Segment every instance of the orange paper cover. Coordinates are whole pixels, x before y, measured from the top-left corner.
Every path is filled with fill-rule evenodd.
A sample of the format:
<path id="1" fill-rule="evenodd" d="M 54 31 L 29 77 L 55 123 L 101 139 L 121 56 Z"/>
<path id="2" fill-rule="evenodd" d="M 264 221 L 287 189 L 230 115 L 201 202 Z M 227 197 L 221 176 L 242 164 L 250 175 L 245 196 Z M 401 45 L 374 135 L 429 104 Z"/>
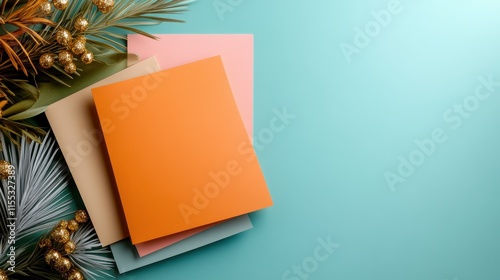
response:
<path id="1" fill-rule="evenodd" d="M 272 205 L 272 201 L 261 169 L 233 97 L 220 57 L 214 57 L 164 71 L 98 88 L 92 90 L 109 155 L 133 244 L 147 241 L 255 211 Z"/>

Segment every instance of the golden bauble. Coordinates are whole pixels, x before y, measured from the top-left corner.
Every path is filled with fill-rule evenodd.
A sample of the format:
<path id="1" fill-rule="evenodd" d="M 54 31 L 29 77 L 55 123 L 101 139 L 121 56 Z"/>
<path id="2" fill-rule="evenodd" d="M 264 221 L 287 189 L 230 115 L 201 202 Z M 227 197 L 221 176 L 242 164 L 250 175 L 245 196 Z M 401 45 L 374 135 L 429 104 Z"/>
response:
<path id="1" fill-rule="evenodd" d="M 63 65 L 65 65 L 73 61 L 73 56 L 71 52 L 67 50 L 62 50 L 58 55 L 58 61 Z"/>
<path id="2" fill-rule="evenodd" d="M 64 68 L 65 72 L 69 74 L 74 74 L 77 70 L 77 68 L 74 62 L 69 62 L 71 63 L 66 64 Z"/>
<path id="3" fill-rule="evenodd" d="M 94 54 L 91 52 L 87 50 L 81 55 L 80 60 L 85 64 L 91 64 L 94 60 Z"/>
<path id="4" fill-rule="evenodd" d="M 58 30 L 56 34 L 56 41 L 60 44 L 66 46 L 70 44 L 72 39 L 71 34 L 68 30 L 62 28 Z"/>
<path id="5" fill-rule="evenodd" d="M 71 48 L 71 50 L 74 54 L 79 55 L 83 53 L 86 49 L 86 47 L 85 42 L 84 42 L 81 40 L 76 40 L 72 43 Z"/>
<path id="6" fill-rule="evenodd" d="M 40 56 L 39 61 L 40 66 L 46 69 L 48 69 L 52 67 L 54 63 L 54 59 L 51 53 L 45 53 Z"/>
<path id="7" fill-rule="evenodd" d="M 8 277 L 5 271 L 1 269 L 0 270 L 0 280 L 8 280 Z"/>
<path id="8" fill-rule="evenodd" d="M 101 0 L 100 3 L 97 4 L 99 11 L 101 11 L 103 13 L 107 13 L 111 11 L 114 7 L 115 3 L 114 4 L 114 0 Z"/>
<path id="9" fill-rule="evenodd" d="M 54 269 L 58 272 L 62 274 L 68 272 L 72 267 L 73 266 L 71 261 L 67 258 L 65 257 L 63 257 L 54 263 Z"/>
<path id="10" fill-rule="evenodd" d="M 67 229 L 71 232 L 75 232 L 79 227 L 79 223 L 75 220 L 73 219 L 68 222 L 68 226 Z"/>
<path id="11" fill-rule="evenodd" d="M 39 243 L 39 247 L 43 249 L 44 248 L 51 248 L 52 246 L 52 241 L 50 239 L 46 238 L 42 239 Z"/>
<path id="12" fill-rule="evenodd" d="M 102 1 L 103 0 L 92 0 L 92 3 L 97 6 L 101 5 Z"/>
<path id="13" fill-rule="evenodd" d="M 63 244 L 69 241 L 70 239 L 70 234 L 68 230 L 64 228 L 57 228 L 52 231 L 51 236 L 52 240 L 56 242 L 63 243 Z M 76 69 L 76 66 L 75 67 Z"/>
<path id="14" fill-rule="evenodd" d="M 66 229 L 68 226 L 68 221 L 64 220 L 62 220 L 53 228 L 62 228 Z"/>
<path id="15" fill-rule="evenodd" d="M 9 175 L 10 168 L 9 170 L 10 163 L 4 160 L 0 160 L 0 178 L 3 179 L 7 179 L 10 174 Z"/>
<path id="16" fill-rule="evenodd" d="M 82 44 L 86 44 L 87 40 L 87 39 L 86 37 L 82 35 L 78 35 L 77 37 L 76 35 L 75 41 L 78 41 L 84 43 Z"/>
<path id="17" fill-rule="evenodd" d="M 66 242 L 65 246 L 64 244 L 64 249 L 67 254 L 72 254 L 76 250 L 76 246 L 74 242 L 70 240 L 71 241 Z"/>
<path id="18" fill-rule="evenodd" d="M 52 13 L 52 4 L 48 1 L 44 1 L 46 2 L 41 3 L 39 8 L 41 13 L 48 16 L 49 15 Z"/>
<path id="19" fill-rule="evenodd" d="M 75 214 L 75 220 L 80 223 L 86 223 L 89 219 L 89 217 L 86 211 L 84 210 L 78 210 Z"/>
<path id="20" fill-rule="evenodd" d="M 53 4 L 55 8 L 59 10 L 63 10 L 67 8 L 69 3 L 69 0 L 53 0 Z"/>
<path id="21" fill-rule="evenodd" d="M 45 255 L 45 260 L 47 264 L 51 265 L 58 261 L 62 258 L 62 256 L 58 251 L 54 249 L 50 249 Z"/>
<path id="22" fill-rule="evenodd" d="M 74 26 L 77 31 L 84 32 L 86 31 L 89 25 L 89 23 L 87 19 L 83 17 L 78 17 L 75 19 Z"/>
<path id="23" fill-rule="evenodd" d="M 84 278 L 83 274 L 79 271 L 73 268 L 67 273 L 66 274 L 66 279 L 69 280 L 83 280 Z"/>

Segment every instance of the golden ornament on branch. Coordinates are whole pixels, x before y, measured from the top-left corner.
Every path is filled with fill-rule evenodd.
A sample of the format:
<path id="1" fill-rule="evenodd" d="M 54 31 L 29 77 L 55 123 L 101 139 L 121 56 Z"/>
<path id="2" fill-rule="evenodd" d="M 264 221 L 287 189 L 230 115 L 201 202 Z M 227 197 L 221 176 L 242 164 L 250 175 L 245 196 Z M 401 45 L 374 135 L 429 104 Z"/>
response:
<path id="1" fill-rule="evenodd" d="M 41 13 L 44 15 L 49 16 L 52 12 L 52 4 L 48 1 L 44 1 L 46 2 L 41 3 L 39 8 Z"/>
<path id="2" fill-rule="evenodd" d="M 65 65 L 71 62 L 73 62 L 73 56 L 71 52 L 67 50 L 62 50 L 58 55 L 58 61 L 63 65 Z"/>
<path id="3" fill-rule="evenodd" d="M 87 50 L 85 50 L 83 54 L 82 54 L 80 58 L 83 64 L 89 64 L 93 62 L 94 58 L 94 54 L 91 52 Z"/>
<path id="4" fill-rule="evenodd" d="M 70 240 L 70 241 L 67 242 L 64 246 L 64 251 L 68 254 L 72 254 L 76 250 L 76 246 L 74 242 Z"/>
<path id="5" fill-rule="evenodd" d="M 67 273 L 62 276 L 68 280 L 83 280 L 84 278 L 83 274 L 79 271 L 73 268 Z"/>
<path id="6" fill-rule="evenodd" d="M 75 41 L 78 41 L 84 43 L 82 44 L 86 44 L 87 40 L 87 39 L 86 37 L 82 35 L 78 35 L 77 37 L 76 35 Z"/>
<path id="7" fill-rule="evenodd" d="M 68 225 L 68 221 L 64 220 L 61 220 L 56 226 L 55 228 L 61 228 L 66 229 Z"/>
<path id="8" fill-rule="evenodd" d="M 45 53 L 40 56 L 39 61 L 40 66 L 46 69 L 48 69 L 52 67 L 54 63 L 54 59 L 51 53 Z"/>
<path id="9" fill-rule="evenodd" d="M 53 4 L 55 8 L 59 10 L 63 10 L 67 8 L 69 4 L 69 0 L 53 0 Z"/>
<path id="10" fill-rule="evenodd" d="M 52 248 L 52 241 L 49 239 L 47 238 L 42 239 L 39 243 L 39 247 L 43 249 L 44 248 L 50 248 L 48 249 Z"/>
<path id="11" fill-rule="evenodd" d="M 39 243 L 39 247 L 49 249 L 45 255 L 45 259 L 48 265 L 49 265 L 60 274 L 65 279 L 80 280 L 84 279 L 83 275 L 79 270 L 75 269 L 73 264 L 69 258 L 63 256 L 58 250 L 51 248 L 52 244 L 52 241 L 64 244 L 64 254 L 73 254 L 76 249 L 76 244 L 70 240 L 71 236 L 69 232 L 74 232 L 79 229 L 80 223 L 84 223 L 89 220 L 88 213 L 84 210 L 78 210 L 75 214 L 75 218 L 69 221 L 63 220 L 59 222 L 51 233 L 50 238 L 52 239 L 42 239 Z M 72 61 L 71 64 L 75 65 Z"/>
<path id="12" fill-rule="evenodd" d="M 59 243 L 63 243 L 63 244 L 69 241 L 70 237 L 70 234 L 67 229 L 63 228 L 56 228 L 52 231 L 51 236 L 52 240 Z"/>
<path id="13" fill-rule="evenodd" d="M 99 0 L 101 1 L 97 1 L 97 6 L 100 12 L 104 13 L 105 14 L 109 12 L 113 9 L 115 4 L 114 1 L 115 0 Z"/>
<path id="14" fill-rule="evenodd" d="M 79 16 L 81 17 L 76 18 L 74 25 L 74 27 L 77 31 L 81 32 L 85 32 L 87 29 L 89 25 L 89 24 L 88 20 L 83 17 Z"/>
<path id="15" fill-rule="evenodd" d="M 51 265 L 58 261 L 58 260 L 62 258 L 62 257 L 61 253 L 54 249 L 50 249 L 45 255 L 45 260 L 47 264 Z"/>
<path id="16" fill-rule="evenodd" d="M 67 63 L 64 68 L 65 72 L 69 74 L 74 74 L 77 70 L 76 64 L 73 62 L 69 62 L 71 63 Z"/>
<path id="17" fill-rule="evenodd" d="M 86 49 L 86 45 L 84 41 L 80 40 L 74 40 L 71 46 L 71 50 L 74 54 L 79 55 L 83 53 Z"/>
<path id="18" fill-rule="evenodd" d="M 75 214 L 75 220 L 80 223 L 84 223 L 88 222 L 89 218 L 89 217 L 86 211 L 84 210 L 78 210 Z"/>
<path id="19" fill-rule="evenodd" d="M 56 33 L 56 41 L 60 44 L 64 46 L 68 46 L 71 42 L 72 38 L 71 34 L 68 30 L 61 28 Z"/>
<path id="20" fill-rule="evenodd" d="M 68 258 L 64 257 L 63 257 L 56 261 L 54 265 L 54 269 L 61 274 L 64 273 L 68 272 L 72 267 L 73 266 L 71 262 Z"/>
<path id="21" fill-rule="evenodd" d="M 78 229 L 79 225 L 79 223 L 75 220 L 73 219 L 69 221 L 68 224 L 67 228 L 70 233 L 74 232 Z"/>
<path id="22" fill-rule="evenodd" d="M 4 160 L 0 160 L 0 178 L 3 179 L 7 179 L 10 174 L 9 175 L 10 168 L 9 170 L 10 163 Z"/>

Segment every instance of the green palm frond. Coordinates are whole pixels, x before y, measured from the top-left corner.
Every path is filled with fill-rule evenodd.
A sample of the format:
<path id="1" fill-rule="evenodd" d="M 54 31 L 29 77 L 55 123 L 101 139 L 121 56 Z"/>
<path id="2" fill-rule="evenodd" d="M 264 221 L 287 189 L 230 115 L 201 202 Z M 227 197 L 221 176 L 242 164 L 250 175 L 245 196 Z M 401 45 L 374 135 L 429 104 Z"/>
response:
<path id="1" fill-rule="evenodd" d="M 154 36 L 137 28 L 137 26 L 159 24 L 163 22 L 183 22 L 173 16 L 185 11 L 194 0 L 153 0 L 135 1 L 117 0 L 113 9 L 108 13 L 101 13 L 91 0 L 79 1 L 71 1 L 68 7 L 64 11 L 54 10 L 51 16 L 44 18 L 36 8 L 45 0 L 5 0 L 0 2 L 0 101 L 3 97 L 10 103 L 2 112 L 0 109 L 0 131 L 13 140 L 17 137 L 27 136 L 32 140 L 38 141 L 46 132 L 42 129 L 34 129 L 28 126 L 20 117 L 24 111 L 43 112 L 43 108 L 36 107 L 37 101 L 44 95 L 50 95 L 65 91 L 57 91 L 43 92 L 42 84 L 55 83 L 65 87 L 71 87 L 85 72 L 97 68 L 82 63 L 75 59 L 77 72 L 70 75 L 65 72 L 64 67 L 55 63 L 53 68 L 45 69 L 40 66 L 39 61 L 42 54 L 51 53 L 54 57 L 67 47 L 58 44 L 55 37 L 57 31 L 63 28 L 69 31 L 73 37 L 80 33 L 74 27 L 75 20 L 80 16 L 85 18 L 90 22 L 87 30 L 81 34 L 87 38 L 87 49 L 95 54 L 95 63 L 100 63 L 106 67 L 111 60 L 116 64 L 125 59 L 124 54 L 119 58 L 115 55 L 126 53 L 126 38 L 125 33 L 137 33 L 152 38 Z M 9 32 L 7 24 L 17 27 L 16 33 Z M 33 114 L 25 114 L 31 118 Z M 49 98 L 55 100 L 61 98 Z"/>
<path id="2" fill-rule="evenodd" d="M 6 140 L 4 136 L 0 135 L 3 151 L 3 159 L 11 163 L 15 168 L 16 173 L 14 182 L 16 194 L 16 230 L 17 228 L 16 237 L 22 239 L 36 233 L 49 229 L 52 221 L 59 219 L 68 213 L 70 209 L 69 205 L 71 201 L 66 189 L 69 183 L 70 177 L 65 163 L 54 139 L 51 135 L 46 136 L 41 143 L 29 141 L 23 136 L 20 141 L 20 149 L 11 142 Z M 0 228 L 3 234 L 7 231 L 5 227 L 7 220 L 6 205 L 8 185 L 8 180 L 2 180 L 2 191 L 0 194 L 0 207 L 1 223 Z"/>
<path id="3" fill-rule="evenodd" d="M 73 214 L 71 200 L 67 187 L 71 179 L 68 173 L 66 165 L 53 136 L 49 133 L 41 143 L 30 141 L 25 137 L 18 139 L 19 146 L 10 141 L 0 134 L 0 139 L 3 149 L 0 158 L 9 162 L 14 167 L 15 173 L 12 178 L 5 179 L 1 180 L 0 204 L 0 269 L 9 273 L 9 279 L 58 279 L 59 275 L 50 269 L 44 258 L 45 250 L 39 249 L 38 242 L 41 238 L 50 235 L 50 231 L 60 220 Z M 103 277 L 111 277 L 115 265 L 108 248 L 103 248 L 90 221 L 83 225 L 71 235 L 71 239 L 76 245 L 76 250 L 72 255 L 65 254 L 84 275 L 88 279 L 97 279 Z M 15 183 L 15 219 L 16 228 L 15 232 L 16 262 L 15 273 L 8 272 L 8 253 L 12 244 L 9 244 L 8 237 L 11 231 L 7 226 L 9 221 L 8 202 L 9 179 L 11 187 Z M 63 252 L 62 245 L 58 244 L 59 251 Z"/>
<path id="4" fill-rule="evenodd" d="M 3 151 L 1 158 L 9 162 L 14 167 L 15 173 L 12 178 L 3 179 L 0 194 L 0 229 L 1 233 L 0 240 L 0 268 L 6 271 L 9 266 L 7 252 L 12 244 L 9 244 L 8 238 L 10 230 L 7 226 L 10 222 L 7 218 L 15 218 L 16 271 L 21 274 L 34 269 L 39 261 L 43 262 L 43 254 L 41 260 L 33 257 L 33 253 L 36 248 L 36 241 L 32 242 L 34 238 L 52 227 L 55 221 L 64 217 L 71 211 L 70 205 L 71 201 L 67 188 L 70 178 L 64 160 L 59 152 L 54 139 L 51 135 L 46 136 L 41 143 L 29 141 L 23 136 L 19 141 L 19 147 L 0 134 Z M 15 217 L 11 216 L 7 211 L 8 207 L 8 191 L 13 189 L 8 186 L 15 186 Z"/>
<path id="5" fill-rule="evenodd" d="M 94 279 L 107 276 L 108 277 L 115 278 L 109 272 L 116 267 L 114 260 L 111 256 L 111 252 L 108 247 L 103 248 L 97 237 L 95 230 L 90 223 L 84 225 L 73 234 L 71 239 L 76 245 L 76 251 L 72 254 L 68 256 L 70 258 L 77 268 L 85 274 L 87 279 Z"/>

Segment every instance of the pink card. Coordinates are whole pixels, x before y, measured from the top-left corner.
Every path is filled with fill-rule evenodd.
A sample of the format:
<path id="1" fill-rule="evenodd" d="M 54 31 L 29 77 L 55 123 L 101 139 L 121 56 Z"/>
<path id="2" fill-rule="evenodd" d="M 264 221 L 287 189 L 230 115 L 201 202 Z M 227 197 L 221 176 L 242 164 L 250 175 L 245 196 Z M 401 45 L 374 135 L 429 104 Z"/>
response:
<path id="1" fill-rule="evenodd" d="M 202 34 L 172 34 L 156 35 L 159 39 L 153 40 L 138 34 L 130 34 L 128 38 L 128 52 L 139 56 L 139 60 L 143 60 L 152 56 L 156 57 L 162 69 L 167 69 L 218 55 L 222 57 L 227 76 L 238 108 L 248 134 L 252 140 L 253 126 L 253 35 L 249 34 L 206 35 Z M 154 252 L 197 234 L 218 224 L 215 223 L 183 232 L 135 245 L 141 257 Z"/>
<path id="2" fill-rule="evenodd" d="M 140 257 L 142 257 L 164 248 L 195 235 L 224 222 L 219 222 L 211 224 L 178 233 L 146 242 L 140 243 L 135 245 Z"/>
<path id="3" fill-rule="evenodd" d="M 138 34 L 132 34 L 128 36 L 128 52 L 139 56 L 140 60 L 155 56 L 159 63 L 162 70 L 189 63 L 211 57 L 221 55 L 228 79 L 241 116 L 251 140 L 252 139 L 253 117 L 253 34 L 171 34 L 155 35 L 160 39 L 154 40 Z"/>

